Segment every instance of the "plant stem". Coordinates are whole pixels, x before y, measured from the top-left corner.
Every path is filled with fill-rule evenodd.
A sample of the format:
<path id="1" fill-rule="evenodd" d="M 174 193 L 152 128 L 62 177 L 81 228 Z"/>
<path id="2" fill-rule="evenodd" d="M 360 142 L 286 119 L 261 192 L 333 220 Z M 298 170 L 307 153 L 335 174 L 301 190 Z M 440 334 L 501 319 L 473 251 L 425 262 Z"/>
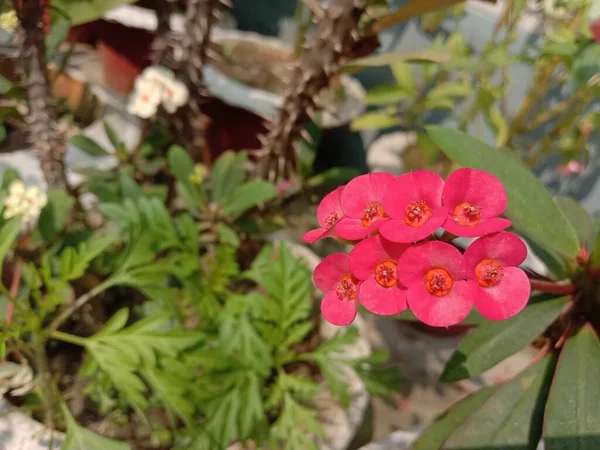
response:
<path id="1" fill-rule="evenodd" d="M 48 330 L 55 330 L 59 328 L 72 314 L 83 306 L 93 298 L 117 283 L 116 278 L 108 278 L 108 279 L 94 287 L 94 288 L 78 298 L 75 302 L 70 305 L 65 309 L 52 321 L 48 327 Z"/>
<path id="2" fill-rule="evenodd" d="M 15 308 L 16 299 L 18 292 L 18 288 L 20 283 L 23 264 L 23 259 L 17 258 L 11 282 L 10 289 L 9 293 L 12 300 L 13 301 L 9 301 L 5 313 L 5 319 L 8 324 L 12 323 L 12 318 L 14 314 Z"/>
<path id="3" fill-rule="evenodd" d="M 539 291 L 543 292 L 556 294 L 569 295 L 575 292 L 575 285 L 571 283 L 558 283 L 551 281 L 540 280 L 534 279 L 530 279 L 531 289 L 535 291 Z"/>
<path id="4" fill-rule="evenodd" d="M 33 342 L 36 368 L 40 379 L 40 386 L 42 390 L 42 396 L 46 412 L 45 423 L 52 433 L 55 428 L 55 391 L 48 367 L 45 344 L 46 344 L 46 340 L 40 333 L 33 336 Z"/>
<path id="5" fill-rule="evenodd" d="M 52 330 L 47 333 L 47 337 L 76 345 L 83 347 L 85 346 L 86 342 L 85 338 L 78 336 L 61 332 L 57 330 Z"/>
<path id="6" fill-rule="evenodd" d="M 66 188 L 67 184 L 63 160 L 66 144 L 64 138 L 58 129 L 57 114 L 49 80 L 45 50 L 45 36 L 42 19 L 45 10 L 48 6 L 46 0 L 13 0 L 15 9 L 18 13 L 20 24 L 19 37 L 22 44 L 22 67 L 25 77 L 27 88 L 28 118 L 30 129 L 30 137 L 33 144 L 33 149 L 38 159 L 48 187 Z"/>

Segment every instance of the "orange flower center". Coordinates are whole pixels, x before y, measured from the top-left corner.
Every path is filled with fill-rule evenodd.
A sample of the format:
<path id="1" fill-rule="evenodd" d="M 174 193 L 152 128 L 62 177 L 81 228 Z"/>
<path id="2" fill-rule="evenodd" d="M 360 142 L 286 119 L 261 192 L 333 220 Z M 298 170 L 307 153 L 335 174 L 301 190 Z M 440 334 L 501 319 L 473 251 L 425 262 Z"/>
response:
<path id="1" fill-rule="evenodd" d="M 439 268 L 435 268 L 437 269 L 432 269 L 427 272 L 424 279 L 426 288 L 429 293 L 435 296 L 439 297 L 444 296 L 449 293 L 453 285 L 453 280 L 447 270 Z"/>
<path id="2" fill-rule="evenodd" d="M 339 221 L 340 218 L 338 212 L 334 211 L 330 213 L 329 214 L 325 220 L 327 227 L 331 227 L 332 226 Z"/>
<path id="3" fill-rule="evenodd" d="M 405 218 L 404 220 L 407 225 L 413 227 L 419 227 L 423 225 L 431 217 L 432 211 L 425 201 L 419 200 L 409 204 L 405 210 Z"/>
<path id="4" fill-rule="evenodd" d="M 464 226 L 473 226 L 477 225 L 480 221 L 482 210 L 481 206 L 477 206 L 470 203 L 465 202 L 457 205 L 454 210 L 453 215 L 455 221 Z"/>
<path id="5" fill-rule="evenodd" d="M 482 287 L 490 287 L 495 286 L 499 284 L 503 277 L 503 267 L 497 262 L 493 260 L 489 259 L 484 259 L 477 265 L 475 269 L 475 273 L 477 280 L 478 284 Z"/>
<path id="6" fill-rule="evenodd" d="M 375 201 L 372 201 L 367 204 L 361 215 L 362 224 L 365 228 L 369 226 L 378 219 L 386 217 L 386 215 L 381 204 Z"/>
<path id="7" fill-rule="evenodd" d="M 387 261 L 377 265 L 375 269 L 375 279 L 377 283 L 384 287 L 391 287 L 397 284 L 397 264 L 391 261 Z"/>
<path id="8" fill-rule="evenodd" d="M 340 300 L 348 300 L 356 298 L 356 285 L 358 280 L 351 275 L 347 275 L 341 279 L 336 288 L 336 294 Z"/>

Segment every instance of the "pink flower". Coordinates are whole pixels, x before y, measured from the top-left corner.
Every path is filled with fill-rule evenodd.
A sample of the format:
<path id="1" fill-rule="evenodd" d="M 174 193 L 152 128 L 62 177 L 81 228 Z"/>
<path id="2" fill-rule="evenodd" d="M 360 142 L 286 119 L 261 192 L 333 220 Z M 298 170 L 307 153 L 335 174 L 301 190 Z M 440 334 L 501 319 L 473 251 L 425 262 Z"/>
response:
<path id="1" fill-rule="evenodd" d="M 327 321 L 337 326 L 349 325 L 353 322 L 357 312 L 356 293 L 359 282 L 350 272 L 350 257 L 342 253 L 332 253 L 315 267 L 315 271 L 313 275 L 317 288 L 326 294 L 321 301 L 321 312 Z"/>
<path id="2" fill-rule="evenodd" d="M 516 267 L 524 261 L 527 255 L 527 247 L 518 236 L 507 232 L 503 232 L 485 236 L 473 242 L 463 254 L 467 269 L 467 278 L 475 290 L 474 299 L 474 305 L 485 317 L 491 320 L 503 320 L 513 316 L 522 310 L 527 303 L 531 289 L 529 280 L 524 271 Z"/>
<path id="3" fill-rule="evenodd" d="M 442 193 L 444 182 L 440 176 L 430 171 L 421 170 L 401 175 L 393 180 L 384 197 L 384 209 L 392 219 L 381 226 L 380 232 L 385 238 L 395 242 L 404 243 L 416 242 L 430 235 L 442 226 L 447 216 L 447 210 L 442 204 Z"/>
<path id="4" fill-rule="evenodd" d="M 507 207 L 507 195 L 503 185 L 496 177 L 484 171 L 464 167 L 453 172 L 446 181 L 442 195 L 444 204 L 447 208 L 449 216 L 443 228 L 456 236 L 475 237 L 503 230 L 512 225 L 509 220 L 498 217 Z"/>
<path id="5" fill-rule="evenodd" d="M 567 163 L 568 164 L 560 165 L 556 166 L 556 171 L 559 175 L 564 176 L 569 176 L 575 174 L 580 173 L 586 168 L 580 161 L 572 160 Z"/>
<path id="6" fill-rule="evenodd" d="M 341 238 L 349 240 L 359 240 L 378 230 L 385 221 L 389 220 L 383 206 L 383 197 L 394 177 L 388 173 L 373 173 L 359 176 L 350 181 L 346 186 L 341 196 L 341 200 L 342 208 L 347 218 L 335 228 Z"/>
<path id="7" fill-rule="evenodd" d="M 398 259 L 409 245 L 394 243 L 383 238 L 379 234 L 359 242 L 350 253 L 350 264 L 351 272 L 358 280 L 362 280 L 358 294 L 359 301 L 368 310 L 379 315 L 391 315 L 399 313 L 407 308 L 405 287 L 398 282 Z"/>
<path id="8" fill-rule="evenodd" d="M 398 274 L 401 283 L 408 287 L 407 296 L 408 304 L 416 317 L 426 324 L 433 326 L 446 327 L 459 323 L 469 314 L 472 304 L 473 294 L 477 288 L 464 280 L 466 276 L 466 267 L 461 253 L 452 245 L 439 241 L 430 241 L 409 248 L 401 256 L 398 263 L 402 270 Z"/>
<path id="9" fill-rule="evenodd" d="M 320 228 L 311 230 L 304 234 L 303 239 L 308 244 L 327 237 L 337 237 L 337 229 L 340 223 L 344 218 L 344 214 L 341 205 L 341 196 L 344 186 L 341 186 L 328 194 L 323 198 L 317 209 L 317 218 Z"/>

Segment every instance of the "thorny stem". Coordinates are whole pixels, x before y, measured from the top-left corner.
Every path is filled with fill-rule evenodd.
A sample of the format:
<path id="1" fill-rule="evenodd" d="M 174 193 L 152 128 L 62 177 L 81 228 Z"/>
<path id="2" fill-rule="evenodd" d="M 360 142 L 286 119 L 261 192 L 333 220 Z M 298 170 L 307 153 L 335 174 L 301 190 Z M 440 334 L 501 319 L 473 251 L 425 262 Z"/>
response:
<path id="1" fill-rule="evenodd" d="M 550 281 L 540 280 L 534 279 L 530 279 L 531 289 L 534 291 L 538 291 L 555 294 L 568 295 L 575 293 L 575 285 L 571 283 L 558 283 Z"/>
<path id="2" fill-rule="evenodd" d="M 74 302 L 61 312 L 50 324 L 47 329 L 52 331 L 58 329 L 72 314 L 83 306 L 93 298 L 117 283 L 116 279 L 110 278 L 96 286 L 85 294 L 81 296 Z"/>
<path id="3" fill-rule="evenodd" d="M 20 24 L 19 37 L 22 44 L 22 68 L 25 76 L 27 88 L 28 118 L 30 126 L 30 135 L 35 153 L 40 162 L 42 172 L 49 187 L 66 188 L 67 184 L 63 160 L 63 155 L 66 149 L 66 144 L 64 138 L 58 129 L 57 114 L 50 84 L 45 51 L 45 36 L 42 18 L 45 10 L 48 6 L 48 0 L 13 0 L 15 9 L 18 13 Z"/>

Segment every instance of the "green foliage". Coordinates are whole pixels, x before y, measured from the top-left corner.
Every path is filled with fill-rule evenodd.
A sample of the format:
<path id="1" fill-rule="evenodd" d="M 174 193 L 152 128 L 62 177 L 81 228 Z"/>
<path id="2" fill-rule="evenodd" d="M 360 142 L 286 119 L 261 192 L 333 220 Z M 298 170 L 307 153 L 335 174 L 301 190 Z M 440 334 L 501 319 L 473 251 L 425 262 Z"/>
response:
<path id="1" fill-rule="evenodd" d="M 62 232 L 65 226 L 74 203 L 73 198 L 64 191 L 56 189 L 52 189 L 48 194 L 48 201 L 46 205 L 41 211 L 39 219 L 39 225 L 38 229 L 42 238 L 46 242 L 50 242 Z"/>
<path id="2" fill-rule="evenodd" d="M 66 438 L 60 450 L 129 450 L 132 448 L 125 443 L 104 437 L 87 429 L 76 422 L 66 405 L 61 404 L 61 408 L 66 422 Z"/>
<path id="3" fill-rule="evenodd" d="M 105 13 L 114 8 L 122 4 L 133 3 L 133 0 L 53 0 L 52 6 L 67 13 L 73 25 L 77 25 L 102 18 Z"/>

